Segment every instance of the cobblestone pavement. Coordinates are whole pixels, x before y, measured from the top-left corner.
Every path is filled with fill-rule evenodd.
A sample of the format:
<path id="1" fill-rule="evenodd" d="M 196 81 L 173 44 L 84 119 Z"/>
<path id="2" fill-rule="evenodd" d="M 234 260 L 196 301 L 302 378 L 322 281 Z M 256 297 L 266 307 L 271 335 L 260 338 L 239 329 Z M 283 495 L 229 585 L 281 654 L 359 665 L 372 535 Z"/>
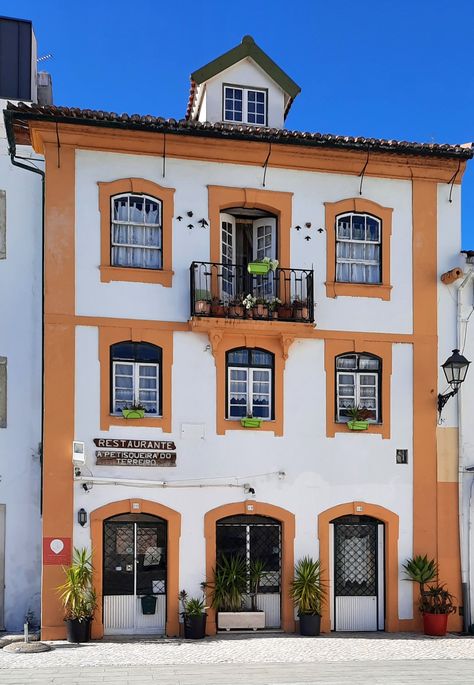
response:
<path id="1" fill-rule="evenodd" d="M 325 683 L 329 685 L 351 681 L 351 685 L 362 683 L 397 685 L 425 682 L 441 685 L 474 684 L 474 638 L 450 634 L 445 638 L 428 638 L 420 634 L 333 634 L 316 638 L 282 635 L 239 635 L 219 636 L 199 642 L 167 639 L 145 639 L 107 640 L 80 645 L 72 645 L 61 641 L 49 643 L 55 647 L 51 652 L 31 655 L 0 652 L 0 685 L 60 685 L 92 685 L 96 683 L 119 683 L 123 685 L 154 682 L 164 685 L 212 685 L 223 682 L 227 685 L 250 682 L 254 685 Z"/>

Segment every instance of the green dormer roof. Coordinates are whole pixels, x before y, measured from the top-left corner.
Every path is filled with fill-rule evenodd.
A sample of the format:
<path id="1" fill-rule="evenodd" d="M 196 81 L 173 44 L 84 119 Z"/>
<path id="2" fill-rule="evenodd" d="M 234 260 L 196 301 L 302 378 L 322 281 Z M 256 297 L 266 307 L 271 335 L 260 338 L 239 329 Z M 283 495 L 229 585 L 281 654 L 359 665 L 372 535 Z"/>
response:
<path id="1" fill-rule="evenodd" d="M 293 100 L 301 90 L 301 88 L 257 45 L 252 37 L 248 35 L 243 37 L 242 42 L 238 45 L 191 74 L 191 79 L 198 85 L 212 78 L 219 73 L 248 57 L 252 60 L 275 81 Z"/>

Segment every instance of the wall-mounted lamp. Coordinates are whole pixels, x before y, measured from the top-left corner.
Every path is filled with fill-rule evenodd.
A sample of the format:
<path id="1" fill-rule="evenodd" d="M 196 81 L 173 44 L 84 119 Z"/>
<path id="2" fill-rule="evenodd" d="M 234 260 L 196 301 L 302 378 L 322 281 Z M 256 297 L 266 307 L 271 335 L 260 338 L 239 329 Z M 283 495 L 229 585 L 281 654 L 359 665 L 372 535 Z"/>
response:
<path id="1" fill-rule="evenodd" d="M 78 522 L 83 528 L 86 524 L 88 518 L 86 510 L 84 508 L 80 508 L 78 512 Z"/>
<path id="2" fill-rule="evenodd" d="M 452 389 L 451 391 L 443 394 L 438 394 L 438 411 L 441 415 L 442 410 L 449 399 L 457 394 L 461 385 L 465 379 L 470 363 L 460 352 L 458 349 L 454 349 L 451 355 L 442 366 L 447 382 Z"/>

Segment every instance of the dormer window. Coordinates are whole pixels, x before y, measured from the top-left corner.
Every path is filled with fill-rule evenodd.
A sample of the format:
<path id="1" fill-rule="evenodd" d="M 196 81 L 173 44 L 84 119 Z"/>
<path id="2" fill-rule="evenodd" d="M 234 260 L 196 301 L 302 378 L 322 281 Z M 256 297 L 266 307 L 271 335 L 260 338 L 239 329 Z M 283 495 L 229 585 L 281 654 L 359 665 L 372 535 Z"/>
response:
<path id="1" fill-rule="evenodd" d="M 224 105 L 223 107 L 224 121 L 244 123 L 246 124 L 267 126 L 267 94 L 265 90 L 261 90 L 225 85 L 224 88 Z"/>

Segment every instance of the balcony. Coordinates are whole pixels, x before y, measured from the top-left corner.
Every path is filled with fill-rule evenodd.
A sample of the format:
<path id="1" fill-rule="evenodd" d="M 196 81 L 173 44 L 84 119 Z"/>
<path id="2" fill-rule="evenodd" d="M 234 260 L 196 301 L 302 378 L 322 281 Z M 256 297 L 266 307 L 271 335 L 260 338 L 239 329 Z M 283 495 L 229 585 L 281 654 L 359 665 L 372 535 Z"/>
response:
<path id="1" fill-rule="evenodd" d="M 191 317 L 271 321 L 278 320 L 287 322 L 314 323 L 313 269 L 278 268 L 264 275 L 249 274 L 246 266 L 233 264 L 202 262 L 194 261 L 190 268 L 190 299 Z"/>

